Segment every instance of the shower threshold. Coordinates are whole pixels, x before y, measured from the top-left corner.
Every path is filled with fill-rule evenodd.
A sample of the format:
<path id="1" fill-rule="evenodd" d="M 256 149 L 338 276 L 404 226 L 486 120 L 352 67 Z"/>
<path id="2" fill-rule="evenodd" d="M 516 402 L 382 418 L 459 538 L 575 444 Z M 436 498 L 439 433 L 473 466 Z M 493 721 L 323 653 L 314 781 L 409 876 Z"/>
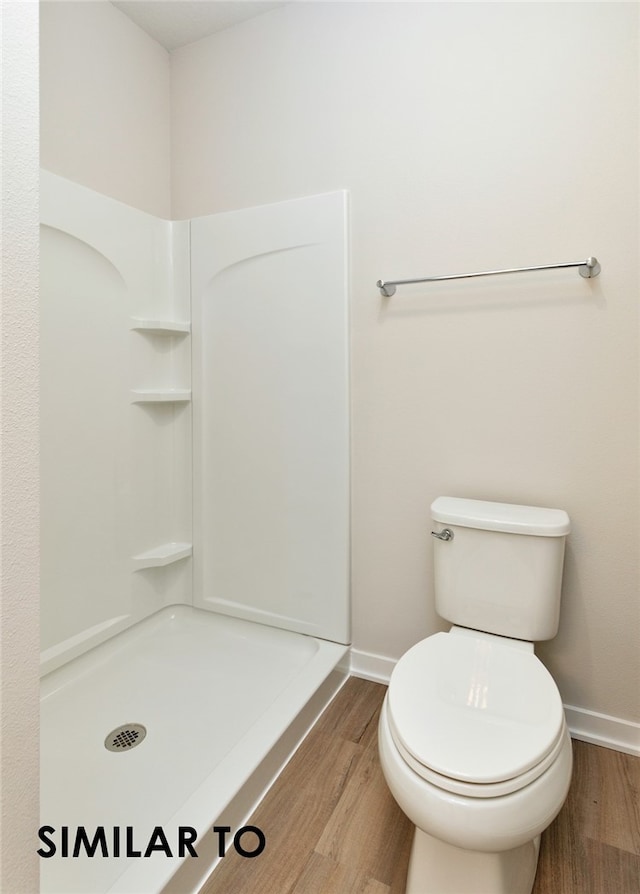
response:
<path id="1" fill-rule="evenodd" d="M 348 647 L 184 606 L 166 608 L 43 678 L 41 718 L 41 894 L 194 894 L 235 840 L 248 855 L 268 843 L 269 829 L 242 832 L 247 818 L 313 723 L 343 683 L 348 673 Z"/>

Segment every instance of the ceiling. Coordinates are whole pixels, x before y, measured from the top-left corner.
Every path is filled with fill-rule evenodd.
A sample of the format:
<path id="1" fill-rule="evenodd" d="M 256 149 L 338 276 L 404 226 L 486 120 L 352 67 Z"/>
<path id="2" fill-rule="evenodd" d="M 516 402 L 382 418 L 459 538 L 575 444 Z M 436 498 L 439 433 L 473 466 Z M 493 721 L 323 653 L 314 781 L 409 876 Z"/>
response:
<path id="1" fill-rule="evenodd" d="M 112 4 L 120 10 L 148 34 L 169 51 L 173 50 L 275 8 L 286 5 L 284 2 L 268 2 L 264 0 L 204 0 L 111 0 Z"/>

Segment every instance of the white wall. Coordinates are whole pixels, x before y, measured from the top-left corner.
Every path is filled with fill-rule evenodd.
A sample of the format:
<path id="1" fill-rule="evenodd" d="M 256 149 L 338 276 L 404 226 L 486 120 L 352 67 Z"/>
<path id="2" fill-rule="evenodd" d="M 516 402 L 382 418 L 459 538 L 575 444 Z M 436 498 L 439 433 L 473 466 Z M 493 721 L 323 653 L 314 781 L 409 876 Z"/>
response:
<path id="1" fill-rule="evenodd" d="M 2 45 L 2 206 L 0 414 L 1 460 L 0 549 L 0 891 L 33 893 L 38 890 L 38 862 L 33 843 L 38 821 L 38 347 L 38 66 L 38 4 L 33 2 L 1 2 Z"/>
<path id="2" fill-rule="evenodd" d="M 565 508 L 572 520 L 559 636 L 538 651 L 558 681 L 565 703 L 638 721 L 638 386 L 637 368 L 638 202 L 638 33 L 636 4 L 492 3 L 293 3 L 177 51 L 172 56 L 172 164 L 173 216 L 187 217 L 341 188 L 350 189 L 352 217 L 353 363 L 353 600 L 355 648 L 395 659 L 414 642 L 440 626 L 432 606 L 429 503 L 441 493 Z M 592 254 L 602 260 L 603 274 L 589 283 L 572 271 L 405 289 L 386 302 L 374 287 L 377 279 L 578 260 Z"/>
<path id="3" fill-rule="evenodd" d="M 40 57 L 41 69 L 41 164 L 43 168 L 145 211 L 163 217 L 170 217 L 169 118 L 169 53 L 107 1 L 46 0 L 41 5 Z"/>
<path id="4" fill-rule="evenodd" d="M 433 611 L 428 506 L 435 495 L 448 493 L 562 506 L 573 518 L 559 637 L 539 650 L 559 682 L 566 702 L 619 717 L 638 719 L 637 450 L 637 5 L 618 3 L 447 4 L 429 3 L 293 3 L 172 54 L 172 216 L 187 217 L 343 188 L 351 190 L 353 315 L 354 629 L 356 649 L 394 659 L 419 637 L 441 626 Z M 43 14 L 42 166 L 156 214 L 168 215 L 167 150 L 160 164 L 154 150 L 167 138 L 167 54 L 103 0 L 97 3 L 45 3 Z M 388 302 L 380 300 L 376 279 L 579 259 L 591 253 L 602 259 L 603 275 L 589 284 L 571 272 L 404 290 Z M 138 76 L 149 93 L 135 89 Z"/>

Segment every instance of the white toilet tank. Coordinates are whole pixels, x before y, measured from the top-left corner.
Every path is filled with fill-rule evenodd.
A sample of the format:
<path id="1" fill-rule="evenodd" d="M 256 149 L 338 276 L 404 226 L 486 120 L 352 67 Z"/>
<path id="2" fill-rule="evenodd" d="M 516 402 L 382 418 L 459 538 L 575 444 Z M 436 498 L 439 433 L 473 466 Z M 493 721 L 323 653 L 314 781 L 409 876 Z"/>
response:
<path id="1" fill-rule="evenodd" d="M 440 496 L 432 503 L 431 512 L 434 523 L 435 607 L 440 616 L 456 625 L 532 642 L 550 639 L 557 635 L 565 540 L 570 528 L 569 516 L 562 510 L 490 502 Z M 446 529 L 453 535 L 447 540 Z"/>

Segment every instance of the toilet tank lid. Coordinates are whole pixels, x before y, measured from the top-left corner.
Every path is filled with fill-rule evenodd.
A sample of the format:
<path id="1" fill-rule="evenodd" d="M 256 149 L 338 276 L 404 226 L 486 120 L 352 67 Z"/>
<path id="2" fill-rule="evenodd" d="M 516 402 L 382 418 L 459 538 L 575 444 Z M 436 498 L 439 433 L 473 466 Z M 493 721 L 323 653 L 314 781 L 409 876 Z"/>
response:
<path id="1" fill-rule="evenodd" d="M 564 536 L 570 532 L 570 518 L 564 510 L 442 496 L 437 498 L 431 505 L 431 512 L 433 520 L 441 523 L 486 530 L 541 536 Z"/>

